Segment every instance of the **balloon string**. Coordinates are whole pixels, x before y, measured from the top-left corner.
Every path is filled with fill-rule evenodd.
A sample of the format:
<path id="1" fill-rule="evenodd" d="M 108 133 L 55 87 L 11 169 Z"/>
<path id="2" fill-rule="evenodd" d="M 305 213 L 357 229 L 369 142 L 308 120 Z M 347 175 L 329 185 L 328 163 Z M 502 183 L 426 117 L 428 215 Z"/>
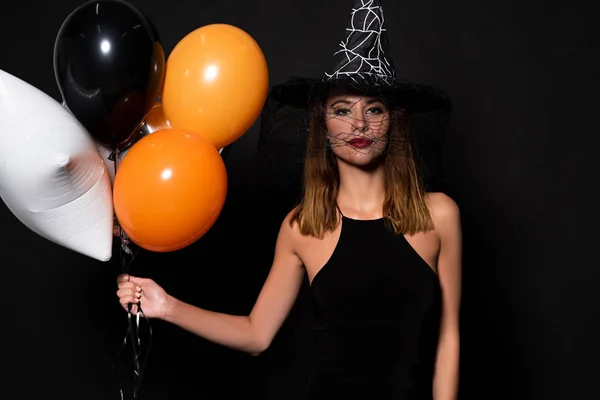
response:
<path id="1" fill-rule="evenodd" d="M 116 176 L 118 167 L 119 154 L 119 150 L 117 146 L 115 146 L 115 147 L 112 154 L 114 158 L 113 157 L 114 174 L 116 180 Z"/>
<path id="2" fill-rule="evenodd" d="M 120 383 L 119 370 L 117 364 L 121 357 L 129 339 L 131 343 L 133 359 L 133 379 L 132 398 L 138 400 L 143 376 L 147 363 L 153 335 L 152 328 L 148 319 L 143 313 L 140 302 L 138 305 L 138 311 L 135 316 L 131 313 L 132 305 L 131 302 L 128 306 L 128 328 L 125 336 L 117 354 L 117 360 L 114 365 L 114 370 L 121 400 L 125 399 L 123 387 Z M 141 340 L 139 336 L 140 315 L 147 321 L 149 332 L 145 357 L 141 360 Z"/>
<path id="3" fill-rule="evenodd" d="M 132 347 L 133 375 L 132 395 L 133 399 L 138 399 L 144 371 L 146 367 L 153 335 L 149 319 L 144 315 L 140 302 L 138 305 L 138 311 L 135 315 L 135 324 L 132 310 L 133 303 L 129 303 L 127 316 L 128 320 L 128 328 L 121 345 L 117 353 L 117 359 L 114 365 L 115 376 L 121 400 L 125 399 L 123 387 L 120 382 L 118 365 L 129 338 Z M 114 223 L 119 229 L 119 253 L 122 273 L 128 274 L 132 264 L 136 257 L 139 250 L 134 253 L 131 246 L 131 241 L 119 224 L 115 214 Z M 146 320 L 149 331 L 147 347 L 144 359 L 141 362 L 141 340 L 139 336 L 140 315 Z M 116 146 L 110 156 L 113 162 L 115 179 L 117 174 L 119 155 L 119 150 Z"/>
<path id="4" fill-rule="evenodd" d="M 121 263 L 121 267 L 122 273 L 127 274 L 129 273 L 132 264 L 135 259 L 139 249 L 135 253 L 132 249 L 130 240 L 126 234 L 121 228 L 119 234 L 120 240 L 120 244 L 119 251 Z"/>
<path id="5" fill-rule="evenodd" d="M 128 273 L 130 267 L 135 257 L 134 253 L 131 248 L 131 242 L 129 238 L 123 230 L 120 225 L 116 215 L 114 217 L 114 225 L 118 228 L 119 232 L 120 246 L 119 250 L 120 256 L 122 273 Z M 113 165 L 115 180 L 117 173 L 118 167 L 118 163 L 120 150 L 118 146 L 115 146 L 110 155 L 108 159 L 113 161 Z"/>
<path id="6" fill-rule="evenodd" d="M 120 348 L 117 355 L 117 363 L 121 358 L 122 354 L 129 338 L 131 344 L 133 360 L 133 399 L 138 399 L 144 371 L 146 367 L 153 335 L 150 322 L 144 314 L 140 303 L 138 303 L 138 311 L 133 317 L 132 310 L 133 303 L 129 303 L 127 316 L 128 320 L 128 328 Z M 130 268 L 137 255 L 137 251 L 134 253 L 131 248 L 129 239 L 122 229 L 120 231 L 120 238 L 121 244 L 119 250 L 120 255 L 122 272 L 129 273 Z M 149 331 L 147 346 L 143 362 L 140 361 L 142 343 L 139 335 L 140 317 L 141 315 L 146 321 Z M 124 395 L 123 388 L 119 379 L 119 374 L 115 363 L 115 372 L 121 400 L 124 400 Z"/>

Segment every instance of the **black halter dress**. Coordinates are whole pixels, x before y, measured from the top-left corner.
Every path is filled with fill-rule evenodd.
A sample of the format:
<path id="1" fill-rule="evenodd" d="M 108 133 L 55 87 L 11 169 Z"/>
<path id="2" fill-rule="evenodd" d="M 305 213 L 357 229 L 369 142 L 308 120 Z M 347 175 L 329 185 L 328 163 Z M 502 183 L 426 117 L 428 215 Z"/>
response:
<path id="1" fill-rule="evenodd" d="M 412 247 L 403 235 L 397 235 L 387 228 L 384 219 L 368 220 L 353 220 L 342 215 L 342 227 L 337 245 L 330 259 L 314 278 L 311 284 L 311 292 L 316 344 L 316 357 L 314 366 L 301 400 L 352 399 L 431 400 L 434 368 L 441 310 L 441 292 L 437 275 Z"/>

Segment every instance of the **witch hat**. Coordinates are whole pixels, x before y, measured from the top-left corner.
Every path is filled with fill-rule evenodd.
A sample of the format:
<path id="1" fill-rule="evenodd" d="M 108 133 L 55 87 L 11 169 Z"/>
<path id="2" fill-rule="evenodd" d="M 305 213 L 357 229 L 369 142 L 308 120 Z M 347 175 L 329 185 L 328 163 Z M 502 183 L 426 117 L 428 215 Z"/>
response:
<path id="1" fill-rule="evenodd" d="M 374 94 L 395 103 L 412 112 L 421 112 L 448 107 L 449 99 L 444 92 L 436 88 L 397 78 L 390 50 L 383 9 L 380 0 L 355 0 L 345 37 L 339 44 L 338 50 L 334 52 L 331 67 L 319 78 L 292 78 L 285 83 L 273 86 L 271 92 L 273 99 L 281 103 L 305 109 L 313 98 L 327 96 L 328 90 L 332 85 L 345 85 L 354 93 Z"/>
<path id="2" fill-rule="evenodd" d="M 269 171 L 271 183 L 280 188 L 301 187 L 301 170 L 306 158 L 314 153 L 306 150 L 310 119 L 309 106 L 313 100 L 321 100 L 328 97 L 329 90 L 332 86 L 343 85 L 353 94 L 375 96 L 383 99 L 390 105 L 404 108 L 411 116 L 410 140 L 414 142 L 413 148 L 429 188 L 437 188 L 442 180 L 441 173 L 441 158 L 444 145 L 446 129 L 452 112 L 452 104 L 448 96 L 438 88 L 397 78 L 390 50 L 381 0 L 357 0 L 352 8 L 350 21 L 346 29 L 346 35 L 333 55 L 330 67 L 321 77 L 313 78 L 295 77 L 272 87 L 261 116 L 259 139 L 257 148 L 259 157 Z"/>

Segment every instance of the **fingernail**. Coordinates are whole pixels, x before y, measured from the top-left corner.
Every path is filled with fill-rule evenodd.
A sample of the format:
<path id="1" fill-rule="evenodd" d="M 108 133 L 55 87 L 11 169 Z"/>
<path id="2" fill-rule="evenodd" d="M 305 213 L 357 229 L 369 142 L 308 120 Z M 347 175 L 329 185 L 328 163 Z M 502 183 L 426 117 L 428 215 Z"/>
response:
<path id="1" fill-rule="evenodd" d="M 141 287 L 140 286 L 136 286 L 136 290 L 139 291 L 141 291 Z"/>

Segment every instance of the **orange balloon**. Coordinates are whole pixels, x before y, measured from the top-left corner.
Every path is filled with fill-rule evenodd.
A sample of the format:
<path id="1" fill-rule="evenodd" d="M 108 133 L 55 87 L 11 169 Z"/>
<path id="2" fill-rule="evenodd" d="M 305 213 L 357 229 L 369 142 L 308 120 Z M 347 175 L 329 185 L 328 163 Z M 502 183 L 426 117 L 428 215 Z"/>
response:
<path id="1" fill-rule="evenodd" d="M 174 128 L 166 130 L 161 130 L 146 136 L 133 145 L 117 171 L 113 191 L 114 209 L 121 227 L 134 243 L 147 250 L 158 252 L 175 251 L 190 245 L 204 235 L 216 221 L 224 205 L 227 191 L 227 175 L 224 163 L 217 149 L 206 139 L 195 133 Z"/>
<path id="2" fill-rule="evenodd" d="M 223 148 L 241 137 L 250 128 L 260 115 L 268 93 L 269 81 L 267 63 L 260 47 L 250 35 L 237 27 L 225 24 L 213 24 L 199 28 L 185 36 L 175 47 L 167 60 L 163 90 L 161 98 L 165 115 L 173 127 L 190 130 L 206 137 L 217 148 Z"/>
<path id="3" fill-rule="evenodd" d="M 163 110 L 162 104 L 159 102 L 157 102 L 146 115 L 144 121 L 144 127 L 145 133 L 152 133 L 160 130 L 167 129 L 171 129 L 172 127 L 169 121 L 165 117 Z"/>

